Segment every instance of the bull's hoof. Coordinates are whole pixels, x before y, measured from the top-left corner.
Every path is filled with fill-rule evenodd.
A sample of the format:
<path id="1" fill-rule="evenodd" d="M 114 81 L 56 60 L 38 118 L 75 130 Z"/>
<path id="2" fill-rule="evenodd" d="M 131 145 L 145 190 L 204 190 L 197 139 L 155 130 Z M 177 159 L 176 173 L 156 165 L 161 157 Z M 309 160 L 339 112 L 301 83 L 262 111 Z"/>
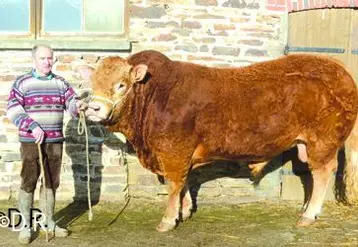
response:
<path id="1" fill-rule="evenodd" d="M 299 211 L 298 216 L 301 217 L 304 215 L 304 214 L 306 210 L 303 208 Z"/>
<path id="2" fill-rule="evenodd" d="M 174 229 L 176 225 L 176 224 L 175 220 L 174 222 L 168 221 L 160 221 L 162 222 L 158 225 L 157 230 L 157 231 L 162 232 L 166 232 Z"/>
<path id="3" fill-rule="evenodd" d="M 299 227 L 305 227 L 311 225 L 315 222 L 315 219 L 312 219 L 307 217 L 301 216 L 297 222 L 296 225 Z"/>
<path id="4" fill-rule="evenodd" d="M 183 209 L 182 212 L 182 218 L 181 216 L 182 221 L 184 221 L 190 218 L 192 214 L 192 209 L 190 208 L 186 208 L 188 209 Z"/>

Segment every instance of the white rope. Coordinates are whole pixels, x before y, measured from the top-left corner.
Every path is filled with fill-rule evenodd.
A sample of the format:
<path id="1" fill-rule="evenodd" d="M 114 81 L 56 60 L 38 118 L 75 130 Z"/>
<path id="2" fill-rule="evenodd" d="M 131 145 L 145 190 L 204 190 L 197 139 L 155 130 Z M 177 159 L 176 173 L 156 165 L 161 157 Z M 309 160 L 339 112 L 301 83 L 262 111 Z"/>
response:
<path id="1" fill-rule="evenodd" d="M 88 198 L 89 214 L 89 221 L 92 221 L 93 216 L 92 209 L 91 201 L 90 184 L 90 173 L 89 152 L 89 147 L 88 132 L 86 123 L 85 114 L 83 110 L 80 110 L 79 113 L 78 129 L 78 134 L 81 135 L 85 132 L 86 142 L 86 152 L 87 172 L 87 194 Z M 87 101 L 91 101 L 94 99 L 98 99 L 111 104 L 112 106 L 110 117 L 111 118 L 115 107 L 119 104 L 120 100 L 114 101 L 111 100 L 100 96 L 95 96 L 91 95 L 89 99 L 87 99 Z"/>
<path id="2" fill-rule="evenodd" d="M 87 188 L 88 194 L 89 214 L 89 220 L 91 221 L 93 216 L 90 196 L 90 182 L 89 165 L 89 161 L 88 140 L 88 135 L 86 123 L 85 119 L 85 115 L 84 111 L 80 111 L 80 115 L 78 125 L 78 134 L 81 135 L 85 132 L 86 138 L 86 150 L 87 170 Z M 121 103 L 121 100 L 119 100 L 113 101 L 107 98 L 101 96 L 97 96 L 91 95 L 89 99 L 87 99 L 87 103 L 95 99 L 109 103 L 112 105 L 111 111 L 109 119 L 111 119 L 112 115 L 113 115 L 114 109 L 117 106 Z M 116 220 L 121 212 L 125 209 L 128 204 L 130 200 L 130 196 L 128 196 L 126 200 L 125 206 L 123 208 L 117 216 L 116 218 L 111 224 Z M 124 97 L 131 91 L 129 90 Z M 128 177 L 127 175 L 127 179 L 128 181 Z"/>
<path id="3" fill-rule="evenodd" d="M 91 200 L 90 183 L 90 172 L 89 153 L 89 147 L 88 132 L 86 123 L 85 118 L 84 112 L 82 111 L 80 111 L 80 115 L 78 123 L 78 134 L 81 135 L 84 133 L 85 133 L 86 143 L 86 152 L 87 172 L 87 191 L 88 201 L 89 213 L 88 218 L 91 222 L 93 217 Z"/>

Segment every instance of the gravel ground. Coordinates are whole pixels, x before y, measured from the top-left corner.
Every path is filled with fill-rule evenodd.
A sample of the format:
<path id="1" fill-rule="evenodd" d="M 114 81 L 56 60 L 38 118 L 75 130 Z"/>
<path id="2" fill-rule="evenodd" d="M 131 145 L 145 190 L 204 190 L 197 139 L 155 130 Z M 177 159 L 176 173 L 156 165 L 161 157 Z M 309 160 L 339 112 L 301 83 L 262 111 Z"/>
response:
<path id="1" fill-rule="evenodd" d="M 127 205 L 101 202 L 93 207 L 93 221 L 88 221 L 88 211 L 84 205 L 60 202 L 57 206 L 56 216 L 59 220 L 59 224 L 66 225 L 72 234 L 65 238 L 55 238 L 46 243 L 45 235 L 40 234 L 29 246 L 145 246 L 173 246 L 177 247 L 202 246 L 308 246 L 358 246 L 358 206 L 345 206 L 331 202 L 326 202 L 322 213 L 314 225 L 303 228 L 296 227 L 295 223 L 298 217 L 301 203 L 292 201 L 262 202 L 239 204 L 227 204 L 211 203 L 199 204 L 197 210 L 188 221 L 179 223 L 175 230 L 165 233 L 159 233 L 155 229 L 165 209 L 165 202 L 145 201 L 132 198 Z M 17 233 L 8 228 L 0 227 L 1 246 L 20 246 L 17 242 Z M 0 212 L 4 212 L 9 208 L 14 207 L 15 202 L 4 201 L 0 202 Z"/>

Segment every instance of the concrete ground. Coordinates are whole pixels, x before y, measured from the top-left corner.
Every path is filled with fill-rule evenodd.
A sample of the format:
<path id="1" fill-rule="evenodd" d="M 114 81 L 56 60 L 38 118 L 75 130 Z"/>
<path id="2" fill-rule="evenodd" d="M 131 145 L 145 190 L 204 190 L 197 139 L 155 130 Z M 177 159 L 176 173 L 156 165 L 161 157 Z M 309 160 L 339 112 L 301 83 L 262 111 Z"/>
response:
<path id="1" fill-rule="evenodd" d="M 101 202 L 93 207 L 93 220 L 89 221 L 86 205 L 71 203 L 58 203 L 56 216 L 60 224 L 66 225 L 72 234 L 66 238 L 55 238 L 46 243 L 45 236 L 41 234 L 28 246 L 150 246 L 173 246 L 177 247 L 200 246 L 317 246 L 358 246 L 358 206 L 347 207 L 331 202 L 326 202 L 322 213 L 314 225 L 304 228 L 295 227 L 301 204 L 294 201 L 260 202 L 241 204 L 199 203 L 197 210 L 188 221 L 179 223 L 175 230 L 165 233 L 159 233 L 155 229 L 164 211 L 166 203 L 162 201 L 158 202 L 145 200 L 131 199 L 128 204 L 122 203 L 107 203 Z M 0 231 L 0 246 L 20 246 L 17 242 L 17 233 L 1 226 Z M 15 206 L 16 202 L 2 201 L 0 205 L 0 212 L 4 212 L 9 208 Z"/>

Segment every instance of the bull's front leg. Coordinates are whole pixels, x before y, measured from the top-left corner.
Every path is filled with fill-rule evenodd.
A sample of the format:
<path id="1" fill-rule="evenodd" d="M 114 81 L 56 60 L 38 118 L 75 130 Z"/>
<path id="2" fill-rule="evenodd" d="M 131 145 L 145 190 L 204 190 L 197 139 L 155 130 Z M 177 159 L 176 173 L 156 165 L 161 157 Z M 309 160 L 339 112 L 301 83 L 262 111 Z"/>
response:
<path id="1" fill-rule="evenodd" d="M 169 196 L 167 208 L 165 213 L 160 223 L 156 229 L 160 232 L 165 232 L 174 229 L 176 225 L 179 218 L 180 200 L 180 194 L 183 189 L 185 182 L 169 181 L 168 188 L 168 194 Z"/>

